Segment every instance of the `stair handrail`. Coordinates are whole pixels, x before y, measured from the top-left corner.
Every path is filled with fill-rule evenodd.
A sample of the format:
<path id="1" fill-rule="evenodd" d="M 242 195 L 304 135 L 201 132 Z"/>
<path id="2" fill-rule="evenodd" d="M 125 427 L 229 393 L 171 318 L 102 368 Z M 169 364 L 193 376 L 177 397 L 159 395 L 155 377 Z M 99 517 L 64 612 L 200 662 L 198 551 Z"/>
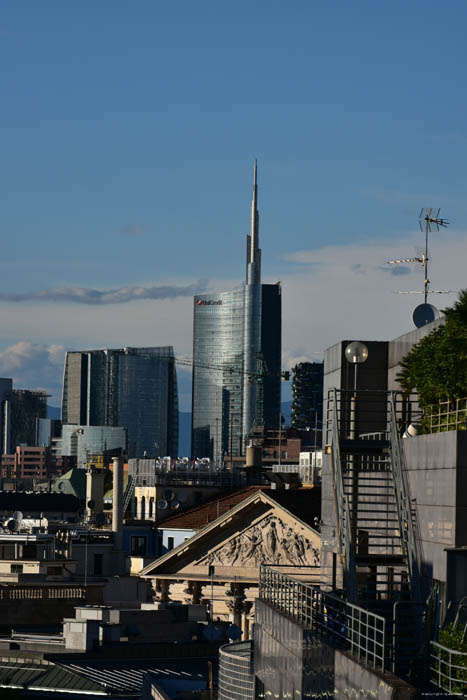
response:
<path id="1" fill-rule="evenodd" d="M 352 541 L 350 516 L 348 499 L 345 493 L 341 463 L 340 450 L 339 420 L 337 390 L 333 388 L 329 390 L 328 399 L 328 409 L 330 401 L 332 405 L 331 459 L 331 466 L 334 491 L 334 500 L 340 552 L 344 559 L 344 578 L 346 587 L 347 599 L 354 604 L 357 600 L 357 593 L 354 548 Z"/>
<path id="2" fill-rule="evenodd" d="M 413 520 L 413 510 L 406 468 L 405 455 L 398 427 L 395 402 L 395 392 L 389 392 L 389 450 L 394 481 L 394 488 L 401 535 L 401 540 L 405 545 L 412 597 L 415 602 L 420 601 L 421 597 L 420 579 L 421 561 L 422 560 L 420 546 L 416 536 Z"/>
<path id="3" fill-rule="evenodd" d="M 127 483 L 123 499 L 123 515 L 125 514 L 131 499 L 134 493 L 136 482 L 132 475 L 129 474 Z"/>

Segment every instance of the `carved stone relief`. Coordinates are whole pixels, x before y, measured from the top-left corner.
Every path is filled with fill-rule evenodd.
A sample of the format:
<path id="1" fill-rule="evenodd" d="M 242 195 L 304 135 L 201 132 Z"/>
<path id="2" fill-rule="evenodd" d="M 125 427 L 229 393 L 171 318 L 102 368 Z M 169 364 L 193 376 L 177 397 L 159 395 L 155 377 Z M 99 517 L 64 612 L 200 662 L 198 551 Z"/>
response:
<path id="1" fill-rule="evenodd" d="M 269 515 L 257 524 L 233 538 L 198 561 L 196 565 L 203 565 L 216 564 L 226 566 L 239 566 L 258 567 L 262 564 L 277 564 L 297 566 L 319 565 L 319 549 L 308 539 L 294 530 L 275 515 Z"/>

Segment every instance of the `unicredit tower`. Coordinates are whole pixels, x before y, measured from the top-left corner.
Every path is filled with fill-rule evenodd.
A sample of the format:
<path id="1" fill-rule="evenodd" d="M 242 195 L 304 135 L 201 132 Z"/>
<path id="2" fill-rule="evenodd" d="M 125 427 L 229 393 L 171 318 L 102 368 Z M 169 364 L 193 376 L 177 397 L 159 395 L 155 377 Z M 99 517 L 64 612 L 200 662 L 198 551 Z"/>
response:
<path id="1" fill-rule="evenodd" d="M 281 323 L 281 284 L 261 284 L 261 251 L 259 247 L 259 228 L 257 166 L 255 161 L 250 233 L 247 237 L 246 283 L 240 290 L 194 296 L 193 377 L 192 406 L 192 457 L 209 457 L 220 465 L 223 455 L 243 455 L 247 438 L 254 424 L 278 429 L 280 418 Z"/>

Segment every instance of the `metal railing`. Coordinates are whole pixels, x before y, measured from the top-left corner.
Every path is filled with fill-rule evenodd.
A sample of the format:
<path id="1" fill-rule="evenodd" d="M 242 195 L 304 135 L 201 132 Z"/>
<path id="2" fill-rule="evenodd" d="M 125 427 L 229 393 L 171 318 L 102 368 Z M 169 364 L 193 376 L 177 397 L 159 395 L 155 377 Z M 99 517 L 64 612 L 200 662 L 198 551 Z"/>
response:
<path id="1" fill-rule="evenodd" d="M 135 488 L 135 480 L 131 474 L 129 474 L 127 484 L 124 495 L 123 500 L 123 515 L 125 515 L 131 500 L 134 494 Z"/>
<path id="2" fill-rule="evenodd" d="M 340 648 L 347 649 L 368 665 L 383 671 L 390 666 L 391 646 L 388 642 L 385 618 L 361 607 L 348 602 L 331 593 L 324 592 L 317 587 L 302 582 L 278 571 L 276 567 L 270 567 L 262 565 L 260 573 L 259 598 L 302 626 L 315 631 Z"/>
<path id="3" fill-rule="evenodd" d="M 399 522 L 401 539 L 406 552 L 408 571 L 411 587 L 411 599 L 416 602 L 420 601 L 420 577 L 421 557 L 420 544 L 416 537 L 413 516 L 414 518 L 405 462 L 405 457 L 401 442 L 396 412 L 396 397 L 394 393 L 389 393 L 389 436 L 390 440 L 389 451 L 394 484 L 395 496 Z"/>
<path id="4" fill-rule="evenodd" d="M 344 557 L 344 570 L 346 589 L 350 600 L 356 602 L 357 592 L 354 546 L 352 542 L 349 502 L 344 490 L 344 482 L 341 465 L 341 459 L 339 445 L 339 425 L 337 392 L 334 388 L 330 393 L 328 400 L 328 409 L 331 413 L 332 419 L 331 467 L 332 471 L 333 491 L 335 495 L 335 507 L 337 519 L 337 525 L 340 550 Z"/>
<path id="5" fill-rule="evenodd" d="M 457 399 L 441 401 L 437 404 L 430 405 L 425 408 L 422 422 L 423 432 L 429 433 L 433 433 L 458 430 L 466 430 L 467 426 L 467 398 Z"/>
<path id="6" fill-rule="evenodd" d="M 407 476 L 401 434 L 412 417 L 413 411 L 400 392 L 372 391 L 350 392 L 346 390 L 331 389 L 328 394 L 327 405 L 327 433 L 332 449 L 331 463 L 336 514 L 340 551 L 344 559 L 347 595 L 352 602 L 356 602 L 355 542 L 352 541 L 352 529 L 351 506 L 346 489 L 340 450 L 340 441 L 350 443 L 352 439 L 368 442 L 369 446 L 374 441 L 386 442 L 388 454 L 375 454 L 359 457 L 358 472 L 371 471 L 387 471 L 392 477 L 398 524 L 402 549 L 406 561 L 412 594 L 411 598 L 416 602 L 420 600 L 420 575 L 421 557 L 420 544 L 416 535 L 416 525 Z M 350 477 L 355 461 L 351 455 L 348 459 L 346 476 Z M 358 508 L 358 493 L 351 497 L 356 499 Z M 360 431 L 364 425 L 366 431 Z"/>
<path id="7" fill-rule="evenodd" d="M 431 640 L 430 669 L 430 680 L 432 684 L 443 690 L 448 692 L 452 695 L 467 696 L 467 652 L 463 652 L 445 647 L 437 642 Z"/>
<path id="8" fill-rule="evenodd" d="M 253 646 L 253 641 L 249 640 L 244 642 L 226 644 L 219 649 L 219 671 L 218 694 L 219 700 L 253 700 L 254 696 Z"/>

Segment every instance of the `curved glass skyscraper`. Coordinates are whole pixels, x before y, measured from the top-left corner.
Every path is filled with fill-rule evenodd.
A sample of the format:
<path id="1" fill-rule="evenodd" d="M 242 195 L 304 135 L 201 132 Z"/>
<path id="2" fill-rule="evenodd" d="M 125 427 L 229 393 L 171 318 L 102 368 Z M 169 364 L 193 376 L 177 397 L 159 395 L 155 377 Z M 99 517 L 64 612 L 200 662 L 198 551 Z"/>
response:
<path id="1" fill-rule="evenodd" d="M 250 234 L 247 238 L 246 283 L 240 290 L 195 296 L 194 304 L 193 375 L 192 410 L 192 456 L 197 457 L 208 456 L 220 463 L 224 454 L 236 456 L 243 453 L 246 438 L 256 420 L 268 427 L 278 427 L 280 416 L 281 327 L 281 284 L 261 285 L 261 251 L 259 247 L 259 228 L 257 170 L 255 162 Z M 262 383 L 261 415 L 257 411 L 257 382 L 251 379 L 262 362 L 268 368 Z"/>

